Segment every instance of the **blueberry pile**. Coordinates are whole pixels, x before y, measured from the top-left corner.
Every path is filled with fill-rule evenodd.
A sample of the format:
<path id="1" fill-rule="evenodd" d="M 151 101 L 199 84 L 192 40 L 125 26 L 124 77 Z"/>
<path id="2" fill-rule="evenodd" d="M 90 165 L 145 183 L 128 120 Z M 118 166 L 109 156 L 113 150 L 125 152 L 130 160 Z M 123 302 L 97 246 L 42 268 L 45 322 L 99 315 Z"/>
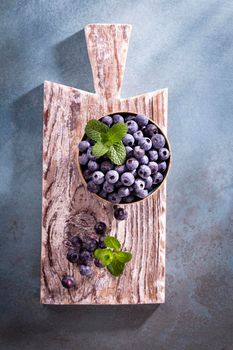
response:
<path id="1" fill-rule="evenodd" d="M 115 204 L 122 203 L 130 203 L 145 198 L 159 186 L 166 175 L 170 159 L 170 153 L 168 144 L 160 129 L 144 115 L 133 115 L 126 113 L 105 116 L 100 121 L 110 127 L 114 124 L 121 123 L 126 123 L 128 127 L 127 133 L 122 140 L 126 150 L 126 159 L 123 165 L 116 165 L 106 157 L 95 158 L 92 154 L 93 141 L 89 140 L 86 136 L 79 144 L 79 160 L 84 178 L 87 182 L 87 189 L 91 192 L 95 193 L 111 202 Z"/>

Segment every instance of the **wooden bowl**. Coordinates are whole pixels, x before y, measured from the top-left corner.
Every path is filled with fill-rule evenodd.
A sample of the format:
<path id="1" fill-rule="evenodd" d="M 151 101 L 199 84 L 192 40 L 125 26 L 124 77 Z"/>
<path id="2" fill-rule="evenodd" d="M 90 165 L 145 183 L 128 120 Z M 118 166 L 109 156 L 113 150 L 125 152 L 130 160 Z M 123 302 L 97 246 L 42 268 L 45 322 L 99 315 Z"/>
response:
<path id="1" fill-rule="evenodd" d="M 141 199 L 141 198 L 135 201 L 128 203 L 120 202 L 119 205 L 132 205 L 132 204 L 141 202 L 147 199 L 151 196 L 155 194 L 163 184 L 167 177 L 170 170 L 171 162 L 171 147 L 169 141 L 167 137 L 161 129 L 153 120 L 148 117 L 147 117 L 149 121 L 157 127 L 159 131 L 164 137 L 166 141 L 165 146 L 169 151 L 170 152 L 170 156 L 168 160 L 166 161 L 167 165 L 167 170 L 163 173 L 164 177 L 162 182 L 155 187 L 155 189 L 150 192 L 149 193 L 147 197 Z M 123 116 L 126 115 L 132 115 L 136 116 L 138 113 L 122 111 L 118 111 L 106 114 L 106 116 L 111 116 L 117 114 L 119 114 Z M 78 161 L 78 166 L 80 174 L 81 174 L 82 182 L 86 185 L 88 184 L 84 178 L 81 166 Z M 93 192 L 89 192 L 96 196 L 100 199 L 104 201 L 113 205 L 115 205 L 115 204 Z M 98 120 L 100 120 L 105 116 L 101 116 L 103 117 L 98 118 Z M 79 151 L 78 154 L 79 156 Z"/>

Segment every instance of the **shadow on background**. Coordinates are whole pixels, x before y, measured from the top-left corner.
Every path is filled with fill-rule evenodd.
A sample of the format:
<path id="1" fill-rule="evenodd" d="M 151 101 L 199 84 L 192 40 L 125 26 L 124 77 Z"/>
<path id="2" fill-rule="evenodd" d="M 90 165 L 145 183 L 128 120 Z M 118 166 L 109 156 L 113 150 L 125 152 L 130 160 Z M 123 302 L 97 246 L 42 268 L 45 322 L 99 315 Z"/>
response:
<path id="1" fill-rule="evenodd" d="M 56 61 L 60 76 L 60 83 L 70 86 L 78 88 L 90 92 L 94 92 L 91 67 L 90 64 L 87 49 L 85 37 L 84 30 L 81 30 L 63 41 L 59 43 L 55 46 L 55 61 Z"/>

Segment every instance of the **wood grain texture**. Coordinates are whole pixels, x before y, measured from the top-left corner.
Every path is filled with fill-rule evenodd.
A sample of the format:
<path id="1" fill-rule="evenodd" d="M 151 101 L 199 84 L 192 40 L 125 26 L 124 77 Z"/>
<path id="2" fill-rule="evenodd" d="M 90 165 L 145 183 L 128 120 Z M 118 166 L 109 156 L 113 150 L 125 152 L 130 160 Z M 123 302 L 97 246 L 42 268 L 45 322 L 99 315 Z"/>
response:
<path id="1" fill-rule="evenodd" d="M 167 90 L 165 89 L 126 99 L 120 99 L 119 94 L 123 76 L 131 27 L 127 25 L 90 25 L 85 28 L 87 44 L 97 93 L 93 94 L 81 90 L 47 81 L 44 84 L 43 176 L 42 239 L 41 278 L 41 302 L 47 304 L 129 304 L 160 303 L 164 302 L 165 292 L 165 243 L 166 221 L 166 183 L 152 196 L 142 202 L 127 206 L 129 217 L 125 222 L 117 222 L 113 218 L 113 210 L 112 206 L 86 190 L 86 184 L 82 182 L 77 165 L 78 150 L 77 145 L 83 135 L 86 122 L 91 119 L 100 117 L 114 111 L 128 111 L 146 114 L 158 124 L 166 134 L 167 128 Z M 70 236 L 78 233 L 82 236 L 96 236 L 93 228 L 96 221 L 104 221 L 108 225 L 112 227 L 112 231 L 122 243 L 124 249 L 131 251 L 133 255 L 132 261 L 128 263 L 123 275 L 117 278 L 109 274 L 106 269 L 95 269 L 92 278 L 81 277 L 76 266 L 67 262 L 65 241 Z M 61 284 L 61 277 L 67 273 L 73 275 L 77 282 L 76 288 L 69 291 L 63 288 Z M 105 57 L 104 61 L 99 61 L 97 57 Z"/>

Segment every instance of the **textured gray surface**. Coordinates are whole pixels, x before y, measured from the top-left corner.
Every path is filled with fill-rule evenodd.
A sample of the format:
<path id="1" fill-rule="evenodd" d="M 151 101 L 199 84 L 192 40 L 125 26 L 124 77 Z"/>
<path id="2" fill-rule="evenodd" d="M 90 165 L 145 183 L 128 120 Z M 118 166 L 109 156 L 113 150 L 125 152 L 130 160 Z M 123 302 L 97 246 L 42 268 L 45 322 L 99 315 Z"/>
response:
<path id="1" fill-rule="evenodd" d="M 45 1 L 1 0 L 0 5 L 0 122 L 0 230 L 1 234 L 0 275 L 1 282 L 0 297 L 0 348 L 4 350 L 23 349 L 37 350 L 46 349 L 89 349 L 202 350 L 233 350 L 233 242 L 232 223 L 233 191 L 232 187 L 233 77 L 233 1 L 200 0 L 190 1 L 93 1 L 57 0 Z M 40 235 L 41 202 L 42 91 L 42 82 L 46 79 L 92 91 L 93 87 L 82 28 L 85 24 L 95 22 L 127 22 L 133 25 L 122 96 L 129 96 L 165 87 L 169 87 L 169 135 L 173 150 L 173 165 L 168 184 L 167 267 L 166 303 L 157 307 L 150 306 L 108 307 L 48 307 L 39 304 Z"/>

